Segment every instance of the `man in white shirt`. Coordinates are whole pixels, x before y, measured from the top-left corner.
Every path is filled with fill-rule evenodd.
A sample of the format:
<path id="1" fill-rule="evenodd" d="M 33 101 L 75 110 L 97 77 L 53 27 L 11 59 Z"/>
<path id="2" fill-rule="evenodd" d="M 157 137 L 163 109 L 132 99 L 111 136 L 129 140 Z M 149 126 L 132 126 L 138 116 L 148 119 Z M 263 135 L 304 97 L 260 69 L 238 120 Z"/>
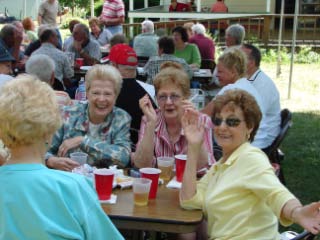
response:
<path id="1" fill-rule="evenodd" d="M 249 82 L 251 82 L 261 97 L 261 99 L 265 108 L 265 114 L 267 131 L 268 135 L 266 137 L 265 141 L 272 143 L 279 133 L 280 132 L 281 116 L 280 97 L 277 88 L 271 78 L 264 73 L 260 68 L 261 54 L 258 48 L 250 44 L 243 44 L 241 48 L 247 55 L 247 78 Z M 269 147 L 262 149 L 268 154 Z"/>

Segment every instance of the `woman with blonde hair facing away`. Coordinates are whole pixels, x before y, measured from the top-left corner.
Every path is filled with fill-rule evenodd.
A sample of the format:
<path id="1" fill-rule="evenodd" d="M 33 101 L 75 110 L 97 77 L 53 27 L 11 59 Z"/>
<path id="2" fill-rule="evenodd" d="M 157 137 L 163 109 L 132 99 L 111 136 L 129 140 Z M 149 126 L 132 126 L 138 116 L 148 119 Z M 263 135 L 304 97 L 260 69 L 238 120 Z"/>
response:
<path id="1" fill-rule="evenodd" d="M 1 239 L 39 239 L 43 240 L 56 239 L 82 239 L 91 240 L 104 239 L 108 236 L 113 239 L 124 239 L 117 230 L 102 209 L 92 183 L 86 178 L 80 175 L 47 169 L 44 164 L 44 157 L 47 146 L 52 136 L 61 123 L 58 105 L 56 101 L 54 92 L 49 85 L 30 75 L 20 75 L 3 87 L 0 97 L 0 137 L 10 150 L 11 154 L 7 162 L 0 169 L 0 232 Z"/>
<path id="2" fill-rule="evenodd" d="M 162 64 L 160 72 L 156 76 L 153 83 L 155 87 L 156 97 L 159 107 L 157 110 L 153 109 L 151 101 L 148 96 L 143 97 L 139 102 L 141 108 L 144 114 L 141 124 L 139 135 L 139 139 L 133 159 L 135 167 L 141 168 L 155 166 L 157 157 L 164 156 L 172 157 L 178 154 L 185 154 L 188 147 L 185 137 L 182 131 L 181 119 L 183 112 L 187 109 L 193 108 L 188 99 L 190 95 L 190 83 L 187 75 L 180 64 L 171 62 L 166 62 Z M 198 160 L 197 168 L 199 169 L 212 165 L 215 161 L 213 157 L 212 146 L 212 124 L 210 118 L 203 114 L 199 116 L 205 123 L 205 129 L 204 142 L 202 146 L 202 153 Z"/>
<path id="3" fill-rule="evenodd" d="M 131 151 L 130 144 L 130 128 L 131 118 L 128 113 L 114 105 L 122 87 L 122 78 L 119 72 L 115 67 L 107 65 L 95 65 L 87 72 L 85 77 L 86 85 L 86 95 L 89 102 L 79 103 L 70 107 L 65 107 L 63 115 L 63 125 L 54 136 L 50 147 L 46 156 L 48 167 L 68 171 L 70 171 L 79 164 L 69 158 L 71 153 L 80 151 L 88 154 L 88 158 L 87 163 L 97 167 L 108 167 L 115 164 L 122 168 L 127 166 L 129 162 L 129 155 Z"/>
<path id="4" fill-rule="evenodd" d="M 205 127 L 203 123 L 198 120 L 198 113 L 190 110 L 182 116 L 182 124 L 188 143 L 188 154 L 180 195 L 181 206 L 186 209 L 201 209 L 204 213 L 208 223 L 208 231 L 209 239 L 280 239 L 278 231 L 278 218 L 283 226 L 287 226 L 293 223 L 297 223 L 314 234 L 318 234 L 320 230 L 320 202 L 312 203 L 305 206 L 281 184 L 275 174 L 267 156 L 259 149 L 250 145 L 258 128 L 262 114 L 254 98 L 244 90 L 229 90 L 214 99 L 215 111 L 212 116 L 214 127 L 214 134 L 216 140 L 223 150 L 223 155 L 219 162 L 213 166 L 201 180 L 196 181 L 197 160 L 201 155 Z"/>

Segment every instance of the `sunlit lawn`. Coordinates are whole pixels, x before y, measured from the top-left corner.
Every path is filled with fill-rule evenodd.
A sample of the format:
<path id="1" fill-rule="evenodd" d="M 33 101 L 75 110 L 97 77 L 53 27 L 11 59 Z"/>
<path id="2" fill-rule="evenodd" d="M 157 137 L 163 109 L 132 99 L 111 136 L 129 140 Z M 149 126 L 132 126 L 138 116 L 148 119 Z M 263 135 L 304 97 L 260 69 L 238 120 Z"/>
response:
<path id="1" fill-rule="evenodd" d="M 281 107 L 290 109 L 293 113 L 293 125 L 285 139 L 281 148 L 285 154 L 285 159 L 282 165 L 283 166 L 287 187 L 305 204 L 314 201 L 320 200 L 320 188 L 319 184 L 320 178 L 320 64 L 295 64 L 293 69 L 291 94 L 291 98 L 288 100 L 288 87 L 290 66 L 286 65 L 282 66 L 282 73 L 280 77 L 276 79 L 276 64 L 262 64 L 262 69 L 266 71 L 274 80 L 281 94 Z M 294 227 L 295 230 L 301 231 L 301 229 Z"/>

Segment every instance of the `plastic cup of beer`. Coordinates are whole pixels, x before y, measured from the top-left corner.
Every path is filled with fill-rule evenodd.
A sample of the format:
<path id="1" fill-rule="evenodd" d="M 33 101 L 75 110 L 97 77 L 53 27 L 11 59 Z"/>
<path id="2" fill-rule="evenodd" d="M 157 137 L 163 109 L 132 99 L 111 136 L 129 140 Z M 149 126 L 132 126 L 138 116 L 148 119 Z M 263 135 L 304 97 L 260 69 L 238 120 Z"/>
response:
<path id="1" fill-rule="evenodd" d="M 73 152 L 75 153 L 71 153 L 70 156 L 71 159 L 77 162 L 81 165 L 85 164 L 87 161 L 88 154 L 83 152 Z"/>
<path id="2" fill-rule="evenodd" d="M 176 179 L 178 182 L 182 182 L 184 172 L 187 158 L 187 155 L 175 155 L 176 171 Z"/>
<path id="3" fill-rule="evenodd" d="M 145 178 L 135 178 L 133 182 L 133 188 L 134 200 L 134 204 L 138 206 L 146 206 L 148 203 L 149 194 L 152 181 L 152 180 Z"/>
<path id="4" fill-rule="evenodd" d="M 154 199 L 156 198 L 158 186 L 159 178 L 161 171 L 160 169 L 154 168 L 142 168 L 139 170 L 141 174 L 141 178 L 146 178 L 152 180 L 151 187 L 149 194 L 149 199 Z"/>
<path id="5" fill-rule="evenodd" d="M 162 179 L 165 181 L 169 181 L 171 178 L 174 162 L 174 158 L 172 157 L 158 157 L 157 160 L 158 168 L 161 170 L 160 177 Z"/>
<path id="6" fill-rule="evenodd" d="M 84 64 L 84 59 L 82 58 L 76 58 L 76 64 L 80 67 L 82 67 Z"/>
<path id="7" fill-rule="evenodd" d="M 104 169 L 98 169 L 94 170 L 94 174 L 95 186 L 99 199 L 100 200 L 109 200 L 111 197 L 113 183 L 114 175 L 114 171 L 110 169 Z"/>

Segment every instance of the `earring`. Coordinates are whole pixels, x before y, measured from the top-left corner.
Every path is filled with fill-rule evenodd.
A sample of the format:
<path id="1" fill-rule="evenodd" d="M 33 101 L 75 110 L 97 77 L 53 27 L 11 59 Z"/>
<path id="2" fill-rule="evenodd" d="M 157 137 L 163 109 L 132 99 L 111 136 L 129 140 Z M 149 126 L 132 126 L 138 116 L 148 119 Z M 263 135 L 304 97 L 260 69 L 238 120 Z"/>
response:
<path id="1" fill-rule="evenodd" d="M 248 141 L 250 138 L 250 133 L 248 131 L 246 135 L 247 139 Z"/>

